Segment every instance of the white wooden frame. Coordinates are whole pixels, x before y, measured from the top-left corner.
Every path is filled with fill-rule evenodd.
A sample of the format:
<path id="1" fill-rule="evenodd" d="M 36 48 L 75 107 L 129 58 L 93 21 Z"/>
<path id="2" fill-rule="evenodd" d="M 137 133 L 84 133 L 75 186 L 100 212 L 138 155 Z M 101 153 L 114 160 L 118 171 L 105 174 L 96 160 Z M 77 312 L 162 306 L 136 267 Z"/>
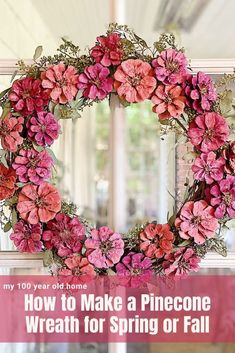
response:
<path id="1" fill-rule="evenodd" d="M 22 254 L 18 252 L 12 251 L 0 251 L 0 267 L 17 268 L 43 268 L 43 254 Z M 213 59 L 201 59 L 199 60 L 192 60 L 190 64 L 194 72 L 201 70 L 207 73 L 213 74 L 232 73 L 235 67 L 235 59 L 221 59 L 217 60 Z M 215 253 L 211 253 L 207 254 L 206 259 L 202 260 L 201 267 L 204 268 L 235 268 L 235 252 L 230 252 L 226 258 L 224 258 L 219 255 Z M 16 69 L 16 60 L 0 60 L 0 75 L 12 75 Z M 112 192 L 115 196 L 118 195 L 118 190 L 112 190 Z M 28 63 L 31 63 L 30 59 L 25 61 Z M 113 184 L 113 188 L 115 188 L 115 184 Z"/>

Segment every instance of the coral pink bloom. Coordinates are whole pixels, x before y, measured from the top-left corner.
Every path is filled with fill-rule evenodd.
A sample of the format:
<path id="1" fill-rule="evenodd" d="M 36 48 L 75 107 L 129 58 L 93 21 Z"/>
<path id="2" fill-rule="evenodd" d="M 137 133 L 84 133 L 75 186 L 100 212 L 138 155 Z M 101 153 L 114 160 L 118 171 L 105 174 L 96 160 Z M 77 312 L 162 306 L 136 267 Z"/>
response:
<path id="1" fill-rule="evenodd" d="M 187 60 L 184 54 L 180 51 L 171 48 L 161 52 L 161 53 L 157 58 L 152 61 L 152 64 L 155 69 L 154 71 L 157 79 L 165 84 L 175 85 L 177 83 L 182 83 L 185 79 L 187 72 Z"/>
<path id="2" fill-rule="evenodd" d="M 113 86 L 113 80 L 110 76 L 110 72 L 108 68 L 101 65 L 101 64 L 97 63 L 97 64 L 86 67 L 83 73 L 79 75 L 79 79 L 78 86 L 79 89 L 83 89 L 83 96 L 92 100 L 96 99 L 103 100 L 108 94 L 112 92 Z"/>
<path id="3" fill-rule="evenodd" d="M 226 161 L 225 170 L 226 173 L 229 174 L 235 174 L 235 141 L 231 142 L 230 142 L 223 151 L 222 154 Z"/>
<path id="4" fill-rule="evenodd" d="M 213 112 L 209 112 L 202 115 L 197 116 L 189 125 L 188 135 L 190 139 L 192 144 L 199 150 L 206 153 L 212 151 L 214 151 L 221 147 L 225 142 L 229 135 L 229 129 L 228 125 L 226 121 L 222 116 L 217 113 Z"/>
<path id="5" fill-rule="evenodd" d="M 165 274 L 165 275 L 175 279 L 182 279 L 187 277 L 189 273 L 193 271 L 197 272 L 199 268 L 199 264 L 201 260 L 202 259 L 198 256 L 197 256 L 195 252 L 192 248 L 188 248 L 182 247 L 175 252 L 165 255 L 164 260 L 162 264 Z"/>
<path id="6" fill-rule="evenodd" d="M 117 33 L 112 33 L 107 36 L 103 36 L 97 37 L 97 45 L 94 46 L 91 50 L 91 55 L 94 59 L 96 63 L 100 63 L 104 66 L 108 67 L 112 65 L 119 65 L 121 62 L 123 56 L 123 52 L 121 39 L 119 34 Z"/>
<path id="7" fill-rule="evenodd" d="M 144 231 L 140 233 L 140 238 L 141 242 L 140 244 L 140 248 L 148 258 L 161 258 L 166 254 L 171 252 L 173 248 L 173 243 L 175 238 L 173 233 L 170 230 L 170 226 L 167 224 L 148 224 L 144 230 Z"/>
<path id="8" fill-rule="evenodd" d="M 150 64 L 139 59 L 129 59 L 121 63 L 121 64 L 117 69 L 114 75 L 115 81 L 114 86 L 119 96 L 123 99 L 130 103 L 143 101 L 149 98 L 156 86 L 156 81 L 153 75 L 153 71 Z"/>
<path id="9" fill-rule="evenodd" d="M 46 150 L 40 151 L 42 152 L 38 152 L 32 148 L 27 150 L 21 149 L 16 157 L 12 166 L 16 171 L 17 176 L 19 181 L 24 183 L 30 181 L 35 184 L 39 184 L 51 177 L 51 171 L 53 164 L 53 160 Z"/>
<path id="10" fill-rule="evenodd" d="M 41 240 L 42 228 L 43 227 L 39 224 L 31 225 L 26 222 L 22 220 L 17 223 L 16 223 L 14 227 L 13 232 L 10 236 L 10 238 L 14 243 L 14 244 L 20 252 L 36 253 L 41 251 L 42 249 L 43 244 Z"/>
<path id="11" fill-rule="evenodd" d="M 43 239 L 45 242 L 45 246 L 49 249 L 56 248 L 58 252 L 58 255 L 62 257 L 70 255 L 76 252 L 80 252 L 82 248 L 82 242 L 85 237 L 85 227 L 81 223 L 77 217 L 72 218 L 67 215 L 61 213 L 56 215 L 54 219 L 47 223 L 45 230 L 43 233 Z"/>
<path id="12" fill-rule="evenodd" d="M 120 278 L 121 284 L 133 287 L 137 287 L 143 283 L 148 282 L 153 274 L 152 262 L 150 258 L 146 257 L 141 253 L 137 253 L 131 252 L 123 258 L 121 262 L 116 265 L 116 270 L 117 274 Z"/>
<path id="13" fill-rule="evenodd" d="M 202 200 L 197 202 L 190 201 L 185 203 L 181 210 L 178 218 L 176 218 L 175 225 L 178 230 L 179 230 L 179 234 L 181 238 L 186 239 L 194 238 L 195 243 L 199 244 L 203 244 L 206 240 L 214 237 L 219 224 L 217 220 L 214 216 L 214 211 L 213 207 L 209 206 L 206 201 Z"/>
<path id="14" fill-rule="evenodd" d="M 16 184 L 15 186 L 16 180 L 16 175 L 15 171 L 11 168 L 7 168 L 2 164 L 0 164 L 0 200 L 4 200 L 8 198 L 12 197 L 16 189 Z"/>
<path id="15" fill-rule="evenodd" d="M 17 209 L 20 214 L 21 218 L 25 220 L 31 224 L 36 224 L 40 221 L 45 223 L 54 218 L 56 214 L 60 211 L 61 207 L 61 199 L 57 188 L 47 182 L 43 182 L 40 186 L 32 185 L 30 184 L 23 187 L 19 194 Z"/>
<path id="16" fill-rule="evenodd" d="M 53 102 L 61 104 L 65 104 L 73 100 L 76 95 L 78 91 L 77 87 L 78 79 L 78 75 L 75 67 L 69 65 L 67 68 L 63 62 L 58 64 L 50 67 L 45 71 L 41 73 L 42 84 L 43 88 L 47 89 L 50 93 L 50 96 Z"/>
<path id="17" fill-rule="evenodd" d="M 66 271 L 66 269 L 62 270 L 64 275 L 69 276 L 67 275 L 79 276 L 83 275 L 95 277 L 96 275 L 95 271 L 94 266 L 90 264 L 86 257 L 84 257 L 80 255 L 76 255 L 74 254 L 67 258 L 64 262 L 65 264 L 68 268 Z M 62 274 L 61 271 L 60 274 Z"/>
<path id="18" fill-rule="evenodd" d="M 215 209 L 215 217 L 219 219 L 221 219 L 227 216 L 231 218 L 235 218 L 235 177 L 233 176 L 227 176 L 226 179 L 221 180 L 218 184 L 213 185 L 210 189 L 210 203 Z"/>
<path id="19" fill-rule="evenodd" d="M 216 159 L 216 153 L 212 152 L 207 153 L 209 154 L 203 153 L 198 157 L 196 158 L 192 167 L 192 171 L 194 172 L 194 176 L 196 180 L 205 181 L 207 185 L 208 184 L 212 184 L 214 181 L 218 181 L 222 179 L 224 174 L 224 169 L 225 161 L 223 157 L 218 157 L 220 158 Z"/>
<path id="20" fill-rule="evenodd" d="M 64 262 L 67 267 L 68 268 L 62 268 L 59 272 L 59 276 L 63 276 L 62 281 L 64 282 L 68 282 L 71 284 L 75 284 L 81 282 L 86 282 L 93 279 L 96 275 L 96 273 L 93 265 L 88 262 L 87 258 L 80 255 L 74 254 L 67 258 Z"/>
<path id="21" fill-rule="evenodd" d="M 60 125 L 54 115 L 50 113 L 46 112 L 40 112 L 36 115 L 38 116 L 34 116 L 27 122 L 28 136 L 28 137 L 38 145 L 41 146 L 50 146 L 54 141 L 54 140 L 58 138 L 60 130 Z"/>
<path id="22" fill-rule="evenodd" d="M 113 232 L 112 230 L 107 227 L 103 226 L 98 229 L 93 229 L 91 232 L 91 238 L 88 238 L 85 242 L 85 246 L 87 250 L 86 253 L 89 261 L 98 268 L 107 268 L 111 267 L 119 261 L 124 252 L 124 242 L 122 238 L 121 234 Z"/>
<path id="23" fill-rule="evenodd" d="M 9 99 L 15 111 L 20 112 L 23 116 L 27 116 L 35 112 L 42 111 L 48 103 L 49 99 L 49 92 L 42 88 L 42 84 L 41 80 L 37 79 L 33 79 L 33 78 L 28 76 L 28 77 L 21 79 L 15 81 L 12 86 L 11 90 L 9 94 Z"/>
<path id="24" fill-rule="evenodd" d="M 12 116 L 9 112 L 6 117 L 4 119 L 0 119 L 0 132 L 1 144 L 3 148 L 11 152 L 16 152 L 18 148 L 18 146 L 22 144 L 23 143 L 23 139 L 20 134 L 21 133 L 23 129 L 23 125 L 24 121 L 22 117 L 18 117 L 18 118 Z"/>
<path id="25" fill-rule="evenodd" d="M 212 103 L 216 101 L 217 95 L 214 86 L 213 82 L 210 77 L 206 74 L 202 72 L 198 72 L 195 76 L 191 75 L 188 75 L 185 85 L 185 94 L 187 98 L 187 105 L 195 109 L 198 113 L 202 113 L 205 111 L 210 111 Z"/>
<path id="26" fill-rule="evenodd" d="M 159 85 L 155 91 L 151 99 L 152 103 L 154 104 L 153 111 L 158 114 L 159 118 L 163 120 L 163 119 L 167 119 L 172 117 L 176 117 L 182 114 L 184 110 L 185 104 L 184 105 L 185 98 L 182 94 L 182 88 L 179 86 L 167 85 L 169 86 Z"/>

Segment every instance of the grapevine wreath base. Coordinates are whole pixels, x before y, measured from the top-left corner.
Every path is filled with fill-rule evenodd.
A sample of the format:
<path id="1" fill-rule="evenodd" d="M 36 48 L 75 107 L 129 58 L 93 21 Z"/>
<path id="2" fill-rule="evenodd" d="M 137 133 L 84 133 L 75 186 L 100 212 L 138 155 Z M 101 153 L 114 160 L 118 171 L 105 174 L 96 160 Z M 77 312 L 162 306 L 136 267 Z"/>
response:
<path id="1" fill-rule="evenodd" d="M 151 48 L 128 27 L 111 24 L 106 34 L 97 38 L 95 45 L 85 54 L 81 54 L 79 47 L 64 39 L 55 56 L 41 57 L 42 47 L 36 48 L 33 65 L 28 66 L 23 61 L 18 62 L 20 79 L 12 78 L 12 86 L 0 94 L 2 113 L 0 121 L 1 154 L 0 177 L 1 221 L 5 232 L 11 231 L 10 238 L 20 252 L 44 252 L 46 265 L 54 264 L 58 275 L 85 274 L 91 276 L 114 273 L 130 278 L 136 275 L 141 282 L 153 274 L 175 278 L 186 277 L 190 271 L 197 271 L 202 258 L 210 248 L 225 256 L 227 251 L 220 231 L 230 225 L 235 215 L 235 142 L 231 140 L 233 117 L 233 106 L 232 93 L 228 86 L 234 79 L 234 74 L 226 75 L 215 85 L 207 74 L 200 72 L 193 76 L 183 48 L 177 48 L 173 34 L 162 34 Z M 77 118 L 85 107 L 109 98 L 111 94 L 117 95 L 123 106 L 151 99 L 153 112 L 162 124 L 163 133 L 174 132 L 192 145 L 192 150 L 187 158 L 192 161 L 193 183 L 187 186 L 184 199 L 165 225 L 152 221 L 135 226 L 126 234 L 121 234 L 105 226 L 97 229 L 76 214 L 76 208 L 73 204 L 63 201 L 52 177 L 52 171 L 56 162 L 50 147 L 60 134 L 60 119 Z"/>

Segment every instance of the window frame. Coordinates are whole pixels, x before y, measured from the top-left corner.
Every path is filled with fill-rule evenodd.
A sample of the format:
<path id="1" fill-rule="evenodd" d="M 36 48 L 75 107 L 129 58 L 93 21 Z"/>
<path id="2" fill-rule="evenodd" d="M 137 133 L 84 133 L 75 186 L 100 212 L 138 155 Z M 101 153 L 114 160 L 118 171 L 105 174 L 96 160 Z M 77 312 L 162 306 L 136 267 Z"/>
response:
<path id="1" fill-rule="evenodd" d="M 43 268 L 43 253 L 37 254 L 26 254 L 15 251 L 0 251 L 0 268 Z M 202 71 L 209 74 L 213 74 L 234 73 L 235 59 L 196 59 L 191 61 L 191 67 L 194 72 Z M 226 268 L 235 268 L 235 252 L 228 252 L 228 254 L 225 258 L 216 253 L 212 252 L 207 254 L 205 259 L 202 260 L 201 264 L 201 268 L 205 269 Z M 120 215 L 117 211 L 120 207 L 120 186 L 124 183 L 120 174 L 118 179 L 116 172 L 117 166 L 114 165 L 111 172 L 111 178 L 110 182 L 111 186 L 111 194 L 114 201 L 111 208 L 111 223 L 117 226 L 117 219 L 120 219 Z M 0 75 L 12 75 L 15 71 L 17 67 L 16 64 L 16 60 L 0 60 Z M 114 130 L 121 127 L 116 122 L 120 120 L 114 118 L 118 112 L 113 105 L 111 108 L 112 121 L 111 126 L 111 134 L 113 137 L 118 136 L 118 140 L 120 141 L 120 135 Z M 115 144 L 115 137 L 111 146 L 111 152 L 112 156 L 120 156 L 120 151 L 115 147 L 119 144 Z M 28 64 L 32 63 L 32 60 L 24 60 Z"/>

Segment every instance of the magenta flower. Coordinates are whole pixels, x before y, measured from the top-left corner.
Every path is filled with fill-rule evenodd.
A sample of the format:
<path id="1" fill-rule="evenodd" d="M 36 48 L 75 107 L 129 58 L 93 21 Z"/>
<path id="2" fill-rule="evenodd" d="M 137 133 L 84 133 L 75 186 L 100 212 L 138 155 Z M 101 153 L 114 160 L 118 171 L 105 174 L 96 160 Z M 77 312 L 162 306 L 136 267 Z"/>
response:
<path id="1" fill-rule="evenodd" d="M 124 242 L 122 238 L 121 234 L 113 232 L 112 230 L 107 227 L 103 226 L 98 229 L 93 229 L 91 232 L 91 237 L 85 241 L 85 246 L 87 250 L 86 254 L 89 261 L 98 268 L 102 268 L 106 269 L 111 267 L 119 261 L 124 252 Z"/>
<path id="2" fill-rule="evenodd" d="M 190 139 L 192 144 L 199 150 L 206 153 L 212 151 L 214 151 L 221 147 L 225 142 L 229 135 L 229 129 L 228 125 L 226 121 L 222 116 L 217 113 L 213 112 L 208 112 L 210 113 L 205 113 L 196 117 L 189 125 L 188 135 Z"/>
<path id="3" fill-rule="evenodd" d="M 137 253 L 131 252 L 123 258 L 121 262 L 116 265 L 116 271 L 120 279 L 122 284 L 133 287 L 138 287 L 142 283 L 148 282 L 153 274 L 152 262 L 150 258 L 146 257 L 143 253 Z"/>
<path id="4" fill-rule="evenodd" d="M 203 244 L 207 239 L 213 238 L 218 227 L 218 222 L 214 215 L 214 211 L 213 207 L 209 206 L 205 200 L 201 200 L 196 202 L 192 201 L 186 202 L 182 208 L 179 215 L 176 219 L 175 224 L 176 228 L 179 230 L 179 234 L 181 238 L 186 239 L 194 238 L 195 243 L 199 244 Z"/>
<path id="5" fill-rule="evenodd" d="M 199 268 L 199 264 L 201 260 L 202 259 L 198 256 L 197 256 L 195 252 L 192 248 L 187 248 L 184 247 L 180 248 L 176 251 L 170 254 L 165 255 L 164 260 L 162 264 L 165 274 L 166 275 L 175 279 L 180 279 L 185 278 L 188 276 L 189 272 L 193 272 L 191 271 L 197 272 Z"/>
<path id="6" fill-rule="evenodd" d="M 216 159 L 216 155 L 213 151 L 208 153 L 203 153 L 198 157 L 195 160 L 193 165 L 192 166 L 192 171 L 194 172 L 194 176 L 196 180 L 205 181 L 207 185 L 208 184 L 212 184 L 214 181 L 218 181 L 222 179 L 223 178 L 225 161 L 223 157 L 220 157 Z"/>
<path id="7" fill-rule="evenodd" d="M 38 116 L 34 116 L 27 122 L 28 136 L 28 137 L 38 145 L 41 146 L 50 146 L 59 135 L 60 127 L 58 121 L 53 114 L 45 112 L 40 112 L 36 115 Z"/>
<path id="8" fill-rule="evenodd" d="M 210 196 L 210 203 L 215 209 L 215 216 L 217 219 L 221 219 L 227 216 L 230 218 L 235 218 L 235 177 L 230 175 L 224 179 L 214 185 L 211 186 L 209 190 Z"/>
<path id="9" fill-rule="evenodd" d="M 89 98 L 93 100 L 97 99 L 102 100 L 110 93 L 112 92 L 113 86 L 113 80 L 110 76 L 110 72 L 108 68 L 101 65 L 101 64 L 97 63 L 97 64 L 86 67 L 83 73 L 79 75 L 78 86 L 79 89 L 83 89 L 83 97 Z"/>
<path id="10" fill-rule="evenodd" d="M 48 91 L 53 102 L 61 104 L 65 104 L 73 100 L 76 95 L 78 91 L 77 87 L 78 79 L 78 75 L 75 67 L 70 65 L 66 67 L 64 63 L 60 62 L 62 63 L 56 64 L 58 65 L 51 66 L 45 71 L 41 72 L 42 86 Z"/>
<path id="11" fill-rule="evenodd" d="M 181 51 L 177 51 L 171 48 L 163 51 L 161 53 L 157 58 L 152 61 L 152 65 L 155 69 L 154 71 L 157 79 L 165 84 L 175 85 L 177 83 L 181 83 L 184 81 L 187 71 L 187 60 L 185 56 Z"/>
<path id="12" fill-rule="evenodd" d="M 97 37 L 97 45 L 94 46 L 91 50 L 91 55 L 94 59 L 96 63 L 101 63 L 103 66 L 108 67 L 112 65 L 119 65 L 121 62 L 123 56 L 123 52 L 121 39 L 119 34 L 117 33 L 112 33 L 107 36 L 103 36 Z"/>
<path id="13" fill-rule="evenodd" d="M 217 96 L 213 82 L 210 77 L 206 74 L 202 72 L 198 72 L 196 76 L 188 75 L 185 85 L 185 94 L 187 98 L 187 105 L 195 109 L 198 113 L 202 113 L 205 111 L 210 111 L 212 103 L 216 101 Z"/>
<path id="14" fill-rule="evenodd" d="M 16 157 L 12 166 L 15 170 L 19 181 L 25 183 L 30 181 L 35 184 L 40 184 L 51 176 L 51 169 L 53 165 L 53 160 L 50 156 L 46 150 L 40 151 L 42 152 L 38 152 L 32 148 L 27 150 L 21 149 Z"/>
<path id="15" fill-rule="evenodd" d="M 14 244 L 20 252 L 24 252 L 35 253 L 40 252 L 42 249 L 43 244 L 41 240 L 42 230 L 41 224 L 37 223 L 39 224 L 32 225 L 22 220 L 20 220 L 13 228 L 13 232 L 10 236 L 10 238 L 14 243 Z"/>
<path id="16" fill-rule="evenodd" d="M 9 99 L 14 110 L 21 113 L 24 117 L 29 115 L 36 111 L 37 112 L 42 111 L 48 103 L 49 99 L 49 93 L 47 90 L 43 89 L 41 84 L 41 80 L 37 79 L 33 79 L 33 78 L 29 76 L 22 79 L 16 80 L 13 84 L 9 94 Z"/>
<path id="17" fill-rule="evenodd" d="M 82 243 L 85 237 L 85 228 L 81 222 L 79 221 L 78 217 L 71 218 L 63 213 L 60 213 L 55 216 L 55 218 L 47 223 L 45 230 L 43 233 L 43 239 L 45 243 L 46 248 L 51 249 L 56 248 L 60 257 L 68 256 L 74 253 L 80 252 L 82 248 Z"/>

